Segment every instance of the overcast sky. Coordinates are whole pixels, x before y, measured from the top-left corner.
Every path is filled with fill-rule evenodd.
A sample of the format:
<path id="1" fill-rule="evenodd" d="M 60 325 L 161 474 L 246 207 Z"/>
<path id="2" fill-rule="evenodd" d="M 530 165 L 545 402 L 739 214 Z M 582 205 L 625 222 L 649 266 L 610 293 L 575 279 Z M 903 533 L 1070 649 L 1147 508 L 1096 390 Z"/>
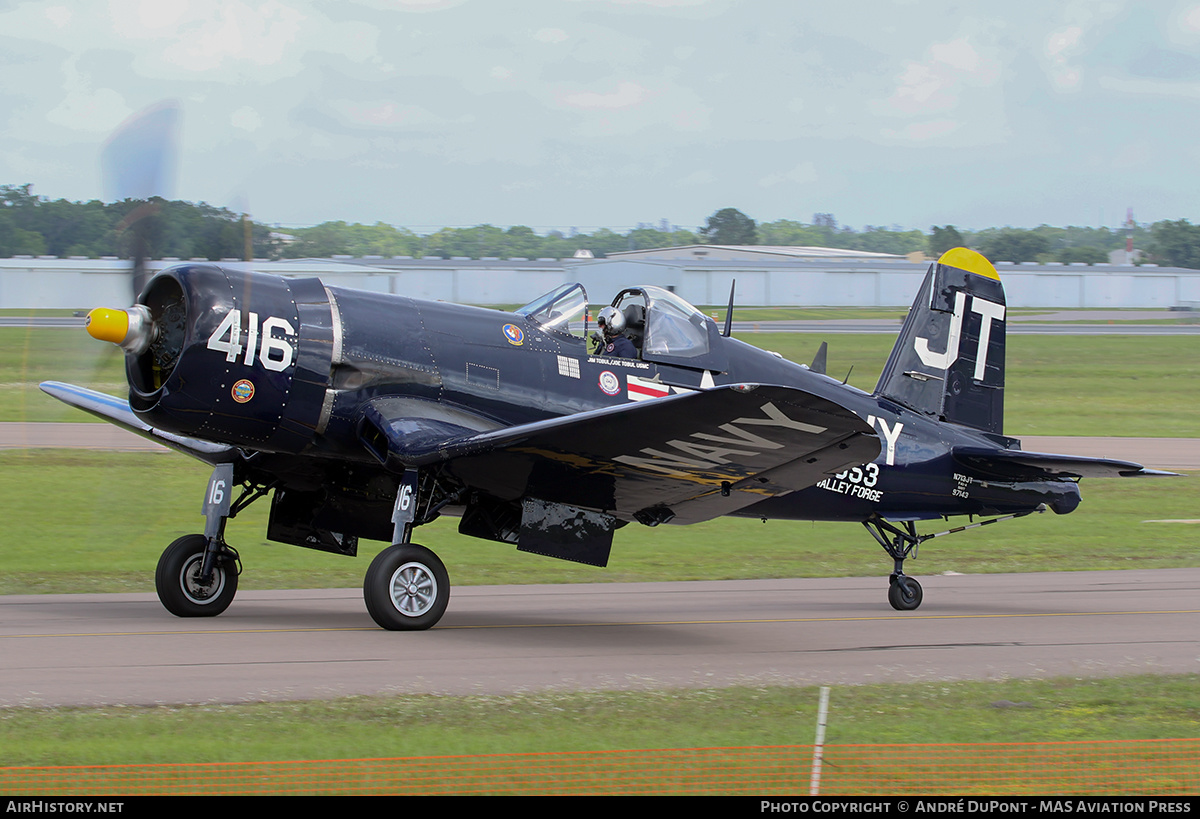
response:
<path id="1" fill-rule="evenodd" d="M 180 109 L 179 169 L 168 197 L 247 210 L 261 222 L 297 227 L 332 220 L 391 223 L 419 229 L 482 224 L 626 229 L 641 221 L 696 227 L 717 209 L 734 206 L 760 222 L 833 213 L 840 224 L 913 228 L 1121 224 L 1129 206 L 1138 222 L 1200 217 L 1200 0 L 959 1 L 947 0 L 351 0 L 124 0 L 71 2 L 0 0 L 0 184 L 34 184 L 34 193 L 54 199 L 106 199 L 99 159 L 105 140 L 129 115 L 165 99 L 177 99 Z"/>

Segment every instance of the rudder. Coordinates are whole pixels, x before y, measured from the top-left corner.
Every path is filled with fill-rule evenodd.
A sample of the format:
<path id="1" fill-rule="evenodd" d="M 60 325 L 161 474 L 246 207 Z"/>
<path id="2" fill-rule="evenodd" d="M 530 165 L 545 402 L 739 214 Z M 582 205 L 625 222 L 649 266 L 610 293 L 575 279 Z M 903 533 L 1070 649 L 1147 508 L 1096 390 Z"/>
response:
<path id="1" fill-rule="evenodd" d="M 982 255 L 966 248 L 955 248 L 943 254 L 929 269 L 877 385 L 875 393 L 919 412 L 990 433 L 1002 434 L 1006 304 L 1002 285 L 995 267 Z"/>

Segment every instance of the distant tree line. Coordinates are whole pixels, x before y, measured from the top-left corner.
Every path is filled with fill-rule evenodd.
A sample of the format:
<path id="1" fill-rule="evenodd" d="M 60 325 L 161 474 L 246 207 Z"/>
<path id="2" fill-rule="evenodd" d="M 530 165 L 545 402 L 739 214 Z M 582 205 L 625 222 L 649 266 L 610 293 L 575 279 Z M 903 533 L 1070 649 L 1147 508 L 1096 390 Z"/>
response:
<path id="1" fill-rule="evenodd" d="M 27 184 L 22 186 L 0 186 L 0 256 L 29 255 L 80 256 L 94 258 L 106 256 L 129 257 L 133 251 L 133 225 L 138 222 L 144 229 L 147 255 L 152 258 L 166 257 L 219 259 L 244 257 L 248 233 L 254 253 L 267 252 L 271 243 L 269 227 L 244 221 L 240 215 L 208 205 L 157 199 L 146 202 L 131 200 L 111 203 L 50 200 L 34 195 Z"/>
<path id="2" fill-rule="evenodd" d="M 584 249 L 599 258 L 620 251 L 698 244 L 828 247 L 895 254 L 924 253 L 934 257 L 954 246 L 969 246 L 996 262 L 1052 262 L 1093 264 L 1107 262 L 1109 252 L 1125 247 L 1128 231 L 1124 228 L 1054 227 L 1043 225 L 1033 229 L 993 228 L 977 231 L 959 230 L 952 225 L 932 226 L 930 232 L 869 225 L 860 230 L 838 224 L 832 213 L 815 213 L 810 223 L 783 219 L 760 224 L 735 208 L 718 209 L 698 231 L 645 223 L 624 233 L 601 227 L 591 233 L 555 230 L 542 235 L 525 226 L 447 227 L 424 235 L 380 222 L 370 225 L 337 221 L 304 228 L 287 229 L 255 222 L 224 208 L 178 201 L 69 202 L 36 196 L 30 184 L 0 186 L 0 258 L 21 255 L 39 256 L 128 257 L 133 254 L 133 224 L 140 223 L 148 257 L 217 260 L 229 258 L 291 258 L 349 256 L 472 258 L 567 258 Z M 1181 220 L 1132 226 L 1134 246 L 1143 253 L 1141 262 L 1200 269 L 1200 226 Z"/>

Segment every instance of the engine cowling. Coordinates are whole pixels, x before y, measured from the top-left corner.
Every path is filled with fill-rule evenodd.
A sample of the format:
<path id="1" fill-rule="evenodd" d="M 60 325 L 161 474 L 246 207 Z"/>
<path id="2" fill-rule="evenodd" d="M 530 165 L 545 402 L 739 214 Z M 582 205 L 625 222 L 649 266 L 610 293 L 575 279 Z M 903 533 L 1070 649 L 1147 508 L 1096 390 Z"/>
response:
<path id="1" fill-rule="evenodd" d="M 328 417 L 327 393 L 335 344 L 334 309 L 327 290 L 318 279 L 290 279 L 207 264 L 185 264 L 166 269 L 150 280 L 134 308 L 130 309 L 124 337 L 118 339 L 110 316 L 93 316 L 94 335 L 120 344 L 125 349 L 131 408 L 149 425 L 179 434 L 267 451 L 297 452 L 309 445 Z"/>

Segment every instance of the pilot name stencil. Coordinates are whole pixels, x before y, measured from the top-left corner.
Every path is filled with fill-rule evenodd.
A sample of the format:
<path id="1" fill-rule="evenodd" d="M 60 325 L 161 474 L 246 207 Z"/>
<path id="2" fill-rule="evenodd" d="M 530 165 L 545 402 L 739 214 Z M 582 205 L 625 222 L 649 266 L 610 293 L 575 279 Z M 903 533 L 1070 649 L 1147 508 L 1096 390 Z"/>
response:
<path id="1" fill-rule="evenodd" d="M 650 370 L 650 364 L 646 362 L 632 359 L 598 356 L 589 356 L 587 360 L 588 364 L 597 364 L 608 367 L 613 366 L 643 370 Z"/>

